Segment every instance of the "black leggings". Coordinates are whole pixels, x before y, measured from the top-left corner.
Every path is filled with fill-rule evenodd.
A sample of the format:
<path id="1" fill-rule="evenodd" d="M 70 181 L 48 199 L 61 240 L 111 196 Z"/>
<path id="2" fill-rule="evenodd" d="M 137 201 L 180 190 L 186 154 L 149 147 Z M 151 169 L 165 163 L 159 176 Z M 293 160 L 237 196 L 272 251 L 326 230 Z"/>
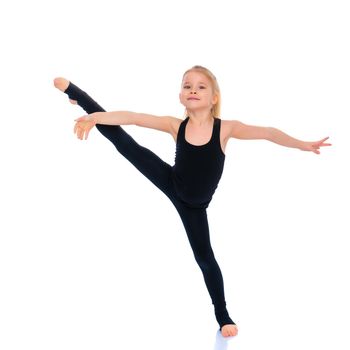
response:
<path id="1" fill-rule="evenodd" d="M 140 145 L 119 125 L 107 125 L 97 124 L 96 126 L 103 136 L 110 140 L 119 152 L 127 159 L 171 200 L 178 212 L 184 225 L 195 259 L 203 273 L 204 279 L 215 309 L 215 315 L 220 327 L 226 324 L 235 324 L 231 319 L 227 311 L 224 293 L 224 286 L 221 271 L 214 255 L 210 242 L 207 213 L 205 208 L 190 208 L 177 197 L 171 178 L 171 171 L 172 167 L 161 159 L 150 150 Z M 104 112 L 105 110 L 100 106 L 85 92 L 71 82 L 65 92 L 71 100 L 76 100 L 81 107 L 89 114 L 96 112 Z"/>

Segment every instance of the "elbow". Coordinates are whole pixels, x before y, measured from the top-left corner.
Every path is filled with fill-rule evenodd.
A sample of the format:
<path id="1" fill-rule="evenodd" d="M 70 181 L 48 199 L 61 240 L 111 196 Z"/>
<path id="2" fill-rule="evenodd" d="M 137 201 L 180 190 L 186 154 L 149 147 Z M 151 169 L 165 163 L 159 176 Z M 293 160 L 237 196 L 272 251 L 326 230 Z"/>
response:
<path id="1" fill-rule="evenodd" d="M 275 134 L 276 128 L 272 127 L 266 127 L 265 130 L 265 139 L 269 141 L 273 141 L 274 140 L 274 136 Z"/>
<path id="2" fill-rule="evenodd" d="M 140 123 L 140 115 L 134 112 L 129 112 L 129 118 L 130 124 L 137 126 L 141 126 Z"/>

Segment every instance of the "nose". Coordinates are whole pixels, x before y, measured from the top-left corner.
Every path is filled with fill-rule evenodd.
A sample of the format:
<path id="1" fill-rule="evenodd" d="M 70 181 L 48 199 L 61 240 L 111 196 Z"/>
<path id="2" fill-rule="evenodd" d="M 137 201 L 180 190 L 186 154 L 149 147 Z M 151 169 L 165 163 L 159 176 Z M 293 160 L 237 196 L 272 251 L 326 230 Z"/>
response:
<path id="1" fill-rule="evenodd" d="M 191 91 L 191 94 L 196 94 L 196 91 Z"/>

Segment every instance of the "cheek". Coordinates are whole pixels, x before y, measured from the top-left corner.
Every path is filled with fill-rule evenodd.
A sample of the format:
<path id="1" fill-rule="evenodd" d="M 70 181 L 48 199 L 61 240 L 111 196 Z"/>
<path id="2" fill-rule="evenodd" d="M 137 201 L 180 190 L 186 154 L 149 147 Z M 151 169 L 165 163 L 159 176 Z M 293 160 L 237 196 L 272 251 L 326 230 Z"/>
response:
<path id="1" fill-rule="evenodd" d="M 185 99 L 186 101 L 186 97 L 185 92 L 184 94 L 183 92 L 179 94 L 180 100 L 184 101 Z"/>
<path id="2" fill-rule="evenodd" d="M 181 101 L 182 105 L 185 101 L 184 97 L 181 93 L 179 96 L 180 103 Z"/>

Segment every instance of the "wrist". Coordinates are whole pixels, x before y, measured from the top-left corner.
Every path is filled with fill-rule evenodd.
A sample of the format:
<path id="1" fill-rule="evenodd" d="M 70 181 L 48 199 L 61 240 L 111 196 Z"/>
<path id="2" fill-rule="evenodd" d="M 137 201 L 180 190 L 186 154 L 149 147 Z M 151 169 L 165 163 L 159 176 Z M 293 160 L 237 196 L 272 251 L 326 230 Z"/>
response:
<path id="1" fill-rule="evenodd" d="M 89 119 L 96 124 L 99 122 L 100 118 L 100 112 L 95 112 L 89 115 Z"/>
<path id="2" fill-rule="evenodd" d="M 301 142 L 298 142 L 297 148 L 302 151 L 305 151 L 306 149 L 306 143 L 303 141 L 299 141 Z"/>

